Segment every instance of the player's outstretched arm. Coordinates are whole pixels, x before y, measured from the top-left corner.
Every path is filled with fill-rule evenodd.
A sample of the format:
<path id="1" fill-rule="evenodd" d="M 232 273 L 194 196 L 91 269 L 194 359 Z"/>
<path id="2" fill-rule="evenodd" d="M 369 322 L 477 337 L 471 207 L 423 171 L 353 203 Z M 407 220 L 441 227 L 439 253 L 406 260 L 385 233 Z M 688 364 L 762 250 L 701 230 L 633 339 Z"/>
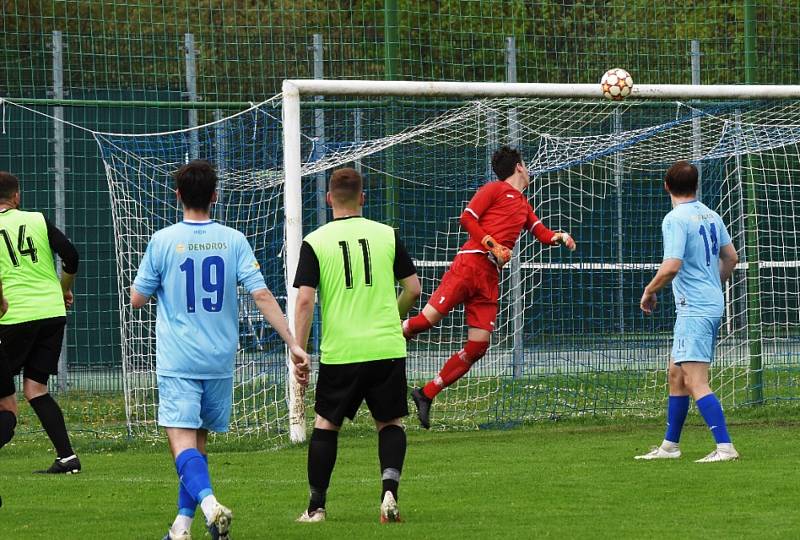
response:
<path id="1" fill-rule="evenodd" d="M 682 260 L 670 258 L 663 261 L 656 274 L 649 284 L 646 286 L 640 301 L 640 309 L 646 314 L 651 315 L 657 304 L 657 293 L 672 281 L 679 271 L 682 265 Z"/>
<path id="2" fill-rule="evenodd" d="M 562 245 L 566 247 L 571 251 L 575 250 L 576 244 L 570 234 L 562 231 L 558 232 L 550 230 L 536 215 L 531 206 L 528 204 L 528 215 L 526 224 L 526 228 L 536 237 L 538 241 L 544 244 L 553 246 Z"/>
<path id="3" fill-rule="evenodd" d="M 732 243 L 721 247 L 719 255 L 720 259 L 720 279 L 723 284 L 729 279 L 739 260 L 738 255 Z"/>
<path id="4" fill-rule="evenodd" d="M 574 240 L 569 233 L 565 232 L 556 232 L 551 238 L 551 245 L 562 245 L 566 247 L 571 251 L 574 251 L 576 248 L 576 244 Z"/>
<path id="5" fill-rule="evenodd" d="M 267 288 L 253 291 L 251 295 L 261 313 L 264 317 L 280 336 L 290 349 L 293 360 L 296 365 L 305 364 L 309 364 L 309 359 L 303 348 L 299 346 L 291 332 L 285 317 L 275 298 Z"/>

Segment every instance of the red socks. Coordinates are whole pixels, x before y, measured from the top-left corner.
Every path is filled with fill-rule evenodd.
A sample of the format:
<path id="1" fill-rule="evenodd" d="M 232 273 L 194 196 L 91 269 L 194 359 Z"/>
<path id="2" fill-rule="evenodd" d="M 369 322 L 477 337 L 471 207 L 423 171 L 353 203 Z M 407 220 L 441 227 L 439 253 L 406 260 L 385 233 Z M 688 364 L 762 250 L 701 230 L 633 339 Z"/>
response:
<path id="1" fill-rule="evenodd" d="M 468 372 L 472 365 L 478 360 L 485 355 L 489 345 L 488 342 L 467 341 L 464 348 L 450 357 L 441 370 L 436 378 L 425 385 L 423 392 L 425 396 L 432 400 L 442 390 L 455 382 Z"/>

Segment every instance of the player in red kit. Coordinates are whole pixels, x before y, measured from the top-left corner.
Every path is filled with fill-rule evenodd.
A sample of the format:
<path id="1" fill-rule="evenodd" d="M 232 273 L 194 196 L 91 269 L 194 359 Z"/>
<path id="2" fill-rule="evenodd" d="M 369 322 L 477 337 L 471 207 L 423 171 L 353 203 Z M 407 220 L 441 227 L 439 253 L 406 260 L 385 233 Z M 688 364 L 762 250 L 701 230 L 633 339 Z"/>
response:
<path id="1" fill-rule="evenodd" d="M 438 376 L 421 388 L 412 391 L 412 398 L 416 404 L 420 423 L 426 429 L 430 427 L 430 407 L 435 396 L 463 376 L 487 351 L 498 310 L 499 272 L 512 256 L 512 249 L 523 229 L 532 232 L 539 242 L 548 245 L 563 245 L 571 250 L 575 250 L 575 242 L 568 233 L 551 231 L 537 217 L 523 192 L 530 183 L 530 177 L 518 151 L 505 145 L 492 155 L 492 167 L 499 180 L 488 183 L 478 190 L 460 216 L 460 223 L 469 234 L 469 238 L 458 253 L 437 289 L 431 296 L 421 313 L 402 322 L 404 335 L 408 339 L 435 326 L 457 305 L 464 304 L 468 331 L 467 343 L 445 363 Z"/>

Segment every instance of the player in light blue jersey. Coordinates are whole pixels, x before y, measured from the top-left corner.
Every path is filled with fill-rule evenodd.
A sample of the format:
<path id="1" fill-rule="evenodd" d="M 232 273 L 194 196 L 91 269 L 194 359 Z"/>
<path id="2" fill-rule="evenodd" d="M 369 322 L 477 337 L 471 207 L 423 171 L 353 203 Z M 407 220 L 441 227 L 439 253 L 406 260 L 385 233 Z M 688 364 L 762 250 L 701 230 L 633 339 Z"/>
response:
<path id="1" fill-rule="evenodd" d="M 157 298 L 156 343 L 156 369 L 159 393 L 158 423 L 165 427 L 179 478 L 178 514 L 164 540 L 190 540 L 191 526 L 197 504 L 201 505 L 212 539 L 227 539 L 232 512 L 216 500 L 210 483 L 206 449 L 208 431 L 227 432 L 231 409 L 234 367 L 239 335 L 238 284 L 247 289 L 262 314 L 290 348 L 295 365 L 295 376 L 302 385 L 307 383 L 309 357 L 295 342 L 280 307 L 266 285 L 251 247 L 243 234 L 210 220 L 210 205 L 216 201 L 216 172 L 206 161 L 192 161 L 176 173 L 177 195 L 184 209 L 184 221 L 156 232 L 149 243 L 131 290 L 131 301 L 134 308 L 143 307 L 154 294 Z"/>
<path id="2" fill-rule="evenodd" d="M 639 306 L 648 316 L 656 308 L 657 292 L 672 282 L 677 315 L 668 375 L 669 391 L 666 435 L 660 446 L 635 459 L 649 459 L 680 458 L 679 439 L 689 406 L 689 395 L 695 400 L 698 409 L 711 431 L 716 443 L 716 449 L 697 462 L 712 462 L 736 460 L 739 456 L 730 439 L 720 402 L 709 387 L 708 374 L 724 307 L 722 284 L 728 280 L 738 261 L 738 257 L 727 230 L 719 215 L 697 200 L 698 173 L 695 166 L 685 161 L 678 161 L 666 172 L 665 187 L 672 200 L 673 210 L 663 219 L 662 228 L 664 244 L 664 259 L 655 276 L 645 289 Z"/>

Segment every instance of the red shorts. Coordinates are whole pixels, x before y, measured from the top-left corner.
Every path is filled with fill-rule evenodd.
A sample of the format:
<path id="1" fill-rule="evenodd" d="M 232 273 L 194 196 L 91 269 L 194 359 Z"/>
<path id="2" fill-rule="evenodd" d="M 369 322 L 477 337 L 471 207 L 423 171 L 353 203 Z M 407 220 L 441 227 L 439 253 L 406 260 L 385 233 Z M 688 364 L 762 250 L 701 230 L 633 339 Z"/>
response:
<path id="1" fill-rule="evenodd" d="M 493 332 L 498 310 L 499 281 L 499 274 L 497 269 L 484 254 L 477 253 L 473 254 L 458 254 L 444 276 L 439 286 L 429 299 L 428 304 L 444 316 L 458 304 L 464 304 L 467 326 Z"/>

